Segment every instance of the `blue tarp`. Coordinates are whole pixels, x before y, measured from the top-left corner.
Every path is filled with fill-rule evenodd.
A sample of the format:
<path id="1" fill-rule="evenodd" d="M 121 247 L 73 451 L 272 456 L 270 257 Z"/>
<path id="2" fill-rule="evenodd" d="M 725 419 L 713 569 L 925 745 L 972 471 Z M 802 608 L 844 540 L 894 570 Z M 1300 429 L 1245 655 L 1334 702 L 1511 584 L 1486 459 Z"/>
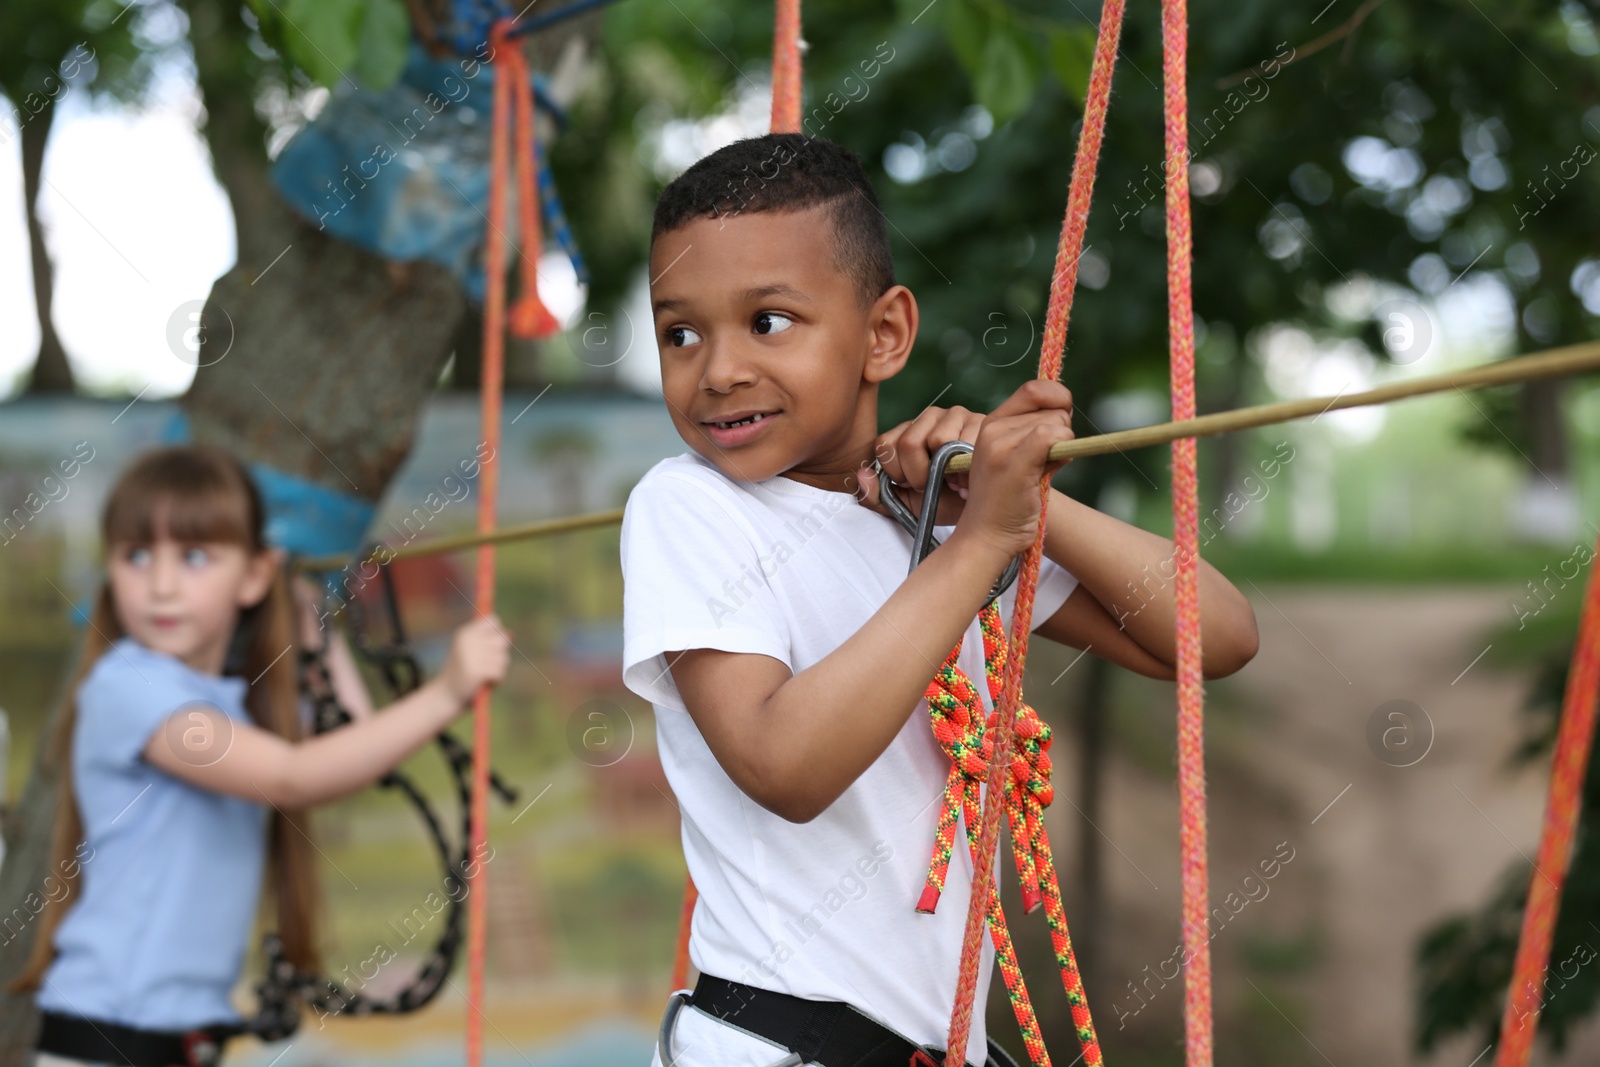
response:
<path id="1" fill-rule="evenodd" d="M 469 57 L 435 60 L 414 41 L 401 80 L 381 93 L 343 85 L 334 90 L 324 109 L 285 146 L 271 167 L 274 184 L 290 205 L 329 234 L 397 261 L 426 259 L 447 267 L 475 300 L 483 300 L 482 244 L 487 224 L 490 120 L 494 69 Z"/>

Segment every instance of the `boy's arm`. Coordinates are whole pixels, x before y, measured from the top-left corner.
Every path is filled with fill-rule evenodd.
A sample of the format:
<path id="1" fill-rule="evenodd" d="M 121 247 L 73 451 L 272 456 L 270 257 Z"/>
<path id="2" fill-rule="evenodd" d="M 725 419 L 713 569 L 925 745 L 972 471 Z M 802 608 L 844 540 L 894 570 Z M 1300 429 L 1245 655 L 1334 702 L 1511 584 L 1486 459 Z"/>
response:
<path id="1" fill-rule="evenodd" d="M 1044 550 L 1046 556 L 1078 578 L 1080 585 L 1057 612 L 1038 626 L 1036 633 L 1054 641 L 1093 652 L 1128 669 L 1154 678 L 1173 679 L 1176 673 L 1175 600 L 1176 548 L 1174 542 L 1116 519 L 1052 489 Z M 1255 656 L 1258 646 L 1256 620 L 1250 602 L 1213 566 L 1201 558 L 1198 565 L 1203 677 L 1216 678 L 1235 673 Z"/>
<path id="2" fill-rule="evenodd" d="M 666 653 L 673 679 L 689 712 L 719 764 L 747 796 L 793 823 L 809 821 L 831 804 L 889 745 L 919 701 L 931 678 L 983 605 L 989 587 L 1007 561 L 1002 553 L 958 531 L 899 587 L 872 618 L 830 655 L 797 674 L 771 656 L 700 649 Z"/>
<path id="3" fill-rule="evenodd" d="M 1051 490 L 1044 554 L 1077 578 L 1081 584 L 1053 616 L 1039 623 L 1035 632 L 1057 642 L 1081 648 L 1135 672 L 1162 679 L 1175 678 L 1175 598 L 1176 550 L 1174 542 L 1123 522 Z M 1259 646 L 1255 618 L 1249 602 L 1221 573 L 1202 559 L 1198 566 L 1204 677 L 1221 677 L 1237 671 L 1254 656 Z M 946 409 L 928 407 L 916 418 L 880 436 L 875 450 L 895 483 L 923 491 L 933 451 L 950 440 L 977 441 L 988 416 L 957 407 Z M 940 489 L 939 522 L 954 522 L 964 511 L 963 497 L 976 490 L 977 478 L 956 474 Z M 1069 424 L 1059 436 L 1063 440 L 1073 437 Z"/>
<path id="4" fill-rule="evenodd" d="M 1070 394 L 1054 383 L 1030 382 L 992 414 L 976 444 L 971 496 L 953 535 L 898 587 L 871 619 L 830 654 L 796 675 L 772 656 L 707 649 L 668 651 L 667 662 L 680 697 L 720 766 L 746 795 L 789 821 L 806 822 L 822 812 L 882 754 L 912 714 L 934 673 L 986 602 L 988 590 L 1009 559 L 1034 540 L 1039 516 L 1038 479 L 1060 465 L 1049 462 L 1047 449 L 1070 425 Z M 861 481 L 870 495 L 877 487 L 865 469 Z"/>

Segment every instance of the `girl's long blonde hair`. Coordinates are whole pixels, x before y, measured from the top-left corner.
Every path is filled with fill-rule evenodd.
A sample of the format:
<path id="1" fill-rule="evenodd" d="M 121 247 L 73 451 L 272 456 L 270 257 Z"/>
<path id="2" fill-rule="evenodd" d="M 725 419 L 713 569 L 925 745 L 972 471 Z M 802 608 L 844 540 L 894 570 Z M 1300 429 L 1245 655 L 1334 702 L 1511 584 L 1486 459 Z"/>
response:
<path id="1" fill-rule="evenodd" d="M 178 541 L 239 544 L 253 555 L 269 550 L 264 538 L 265 512 L 259 492 L 243 465 L 227 451 L 207 445 L 181 445 L 150 451 L 134 461 L 118 481 L 105 506 L 100 527 L 106 553 L 116 544 L 150 544 L 161 534 Z M 66 891 L 41 911 L 30 959 L 6 991 L 19 994 L 37 989 L 55 955 L 54 933 L 78 891 L 79 865 L 73 861 L 84 832 L 74 789 L 71 757 L 78 688 L 98 659 L 124 634 L 108 579 L 99 588 L 80 659 L 58 716 L 51 754 L 61 778 L 48 870 L 75 875 L 65 879 Z M 293 742 L 301 737 L 295 657 L 281 654 L 295 642 L 295 612 L 286 577 L 280 568 L 263 600 L 240 613 L 235 639 L 243 641 L 241 676 L 252 681 L 244 703 L 256 725 Z M 276 808 L 269 828 L 268 883 L 286 956 L 302 971 L 320 973 L 318 934 L 320 899 L 309 821 L 304 812 Z"/>

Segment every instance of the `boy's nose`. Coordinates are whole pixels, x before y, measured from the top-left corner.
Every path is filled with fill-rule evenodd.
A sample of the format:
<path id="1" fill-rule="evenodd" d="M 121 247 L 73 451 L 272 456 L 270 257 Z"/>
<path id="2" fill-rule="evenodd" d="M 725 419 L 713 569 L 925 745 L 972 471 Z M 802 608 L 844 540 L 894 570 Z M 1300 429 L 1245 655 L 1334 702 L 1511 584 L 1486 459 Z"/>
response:
<path id="1" fill-rule="evenodd" d="M 706 355 L 702 366 L 701 385 L 705 391 L 720 393 L 728 392 L 736 386 L 755 382 L 756 375 L 753 363 L 737 344 L 716 344 L 708 341 Z"/>

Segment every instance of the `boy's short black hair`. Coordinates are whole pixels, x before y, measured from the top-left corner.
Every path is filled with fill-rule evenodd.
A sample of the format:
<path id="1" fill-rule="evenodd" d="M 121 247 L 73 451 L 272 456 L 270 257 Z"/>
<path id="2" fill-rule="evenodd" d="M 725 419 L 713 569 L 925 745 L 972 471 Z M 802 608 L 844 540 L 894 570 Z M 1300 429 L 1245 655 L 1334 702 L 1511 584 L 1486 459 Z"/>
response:
<path id="1" fill-rule="evenodd" d="M 871 184 L 857 155 L 833 142 L 796 133 L 766 135 L 736 141 L 696 162 L 662 191 L 655 208 L 651 240 L 699 218 L 733 217 L 743 212 L 788 212 L 830 206 L 835 230 L 835 265 L 856 281 L 865 306 L 896 284 L 885 218 Z"/>

